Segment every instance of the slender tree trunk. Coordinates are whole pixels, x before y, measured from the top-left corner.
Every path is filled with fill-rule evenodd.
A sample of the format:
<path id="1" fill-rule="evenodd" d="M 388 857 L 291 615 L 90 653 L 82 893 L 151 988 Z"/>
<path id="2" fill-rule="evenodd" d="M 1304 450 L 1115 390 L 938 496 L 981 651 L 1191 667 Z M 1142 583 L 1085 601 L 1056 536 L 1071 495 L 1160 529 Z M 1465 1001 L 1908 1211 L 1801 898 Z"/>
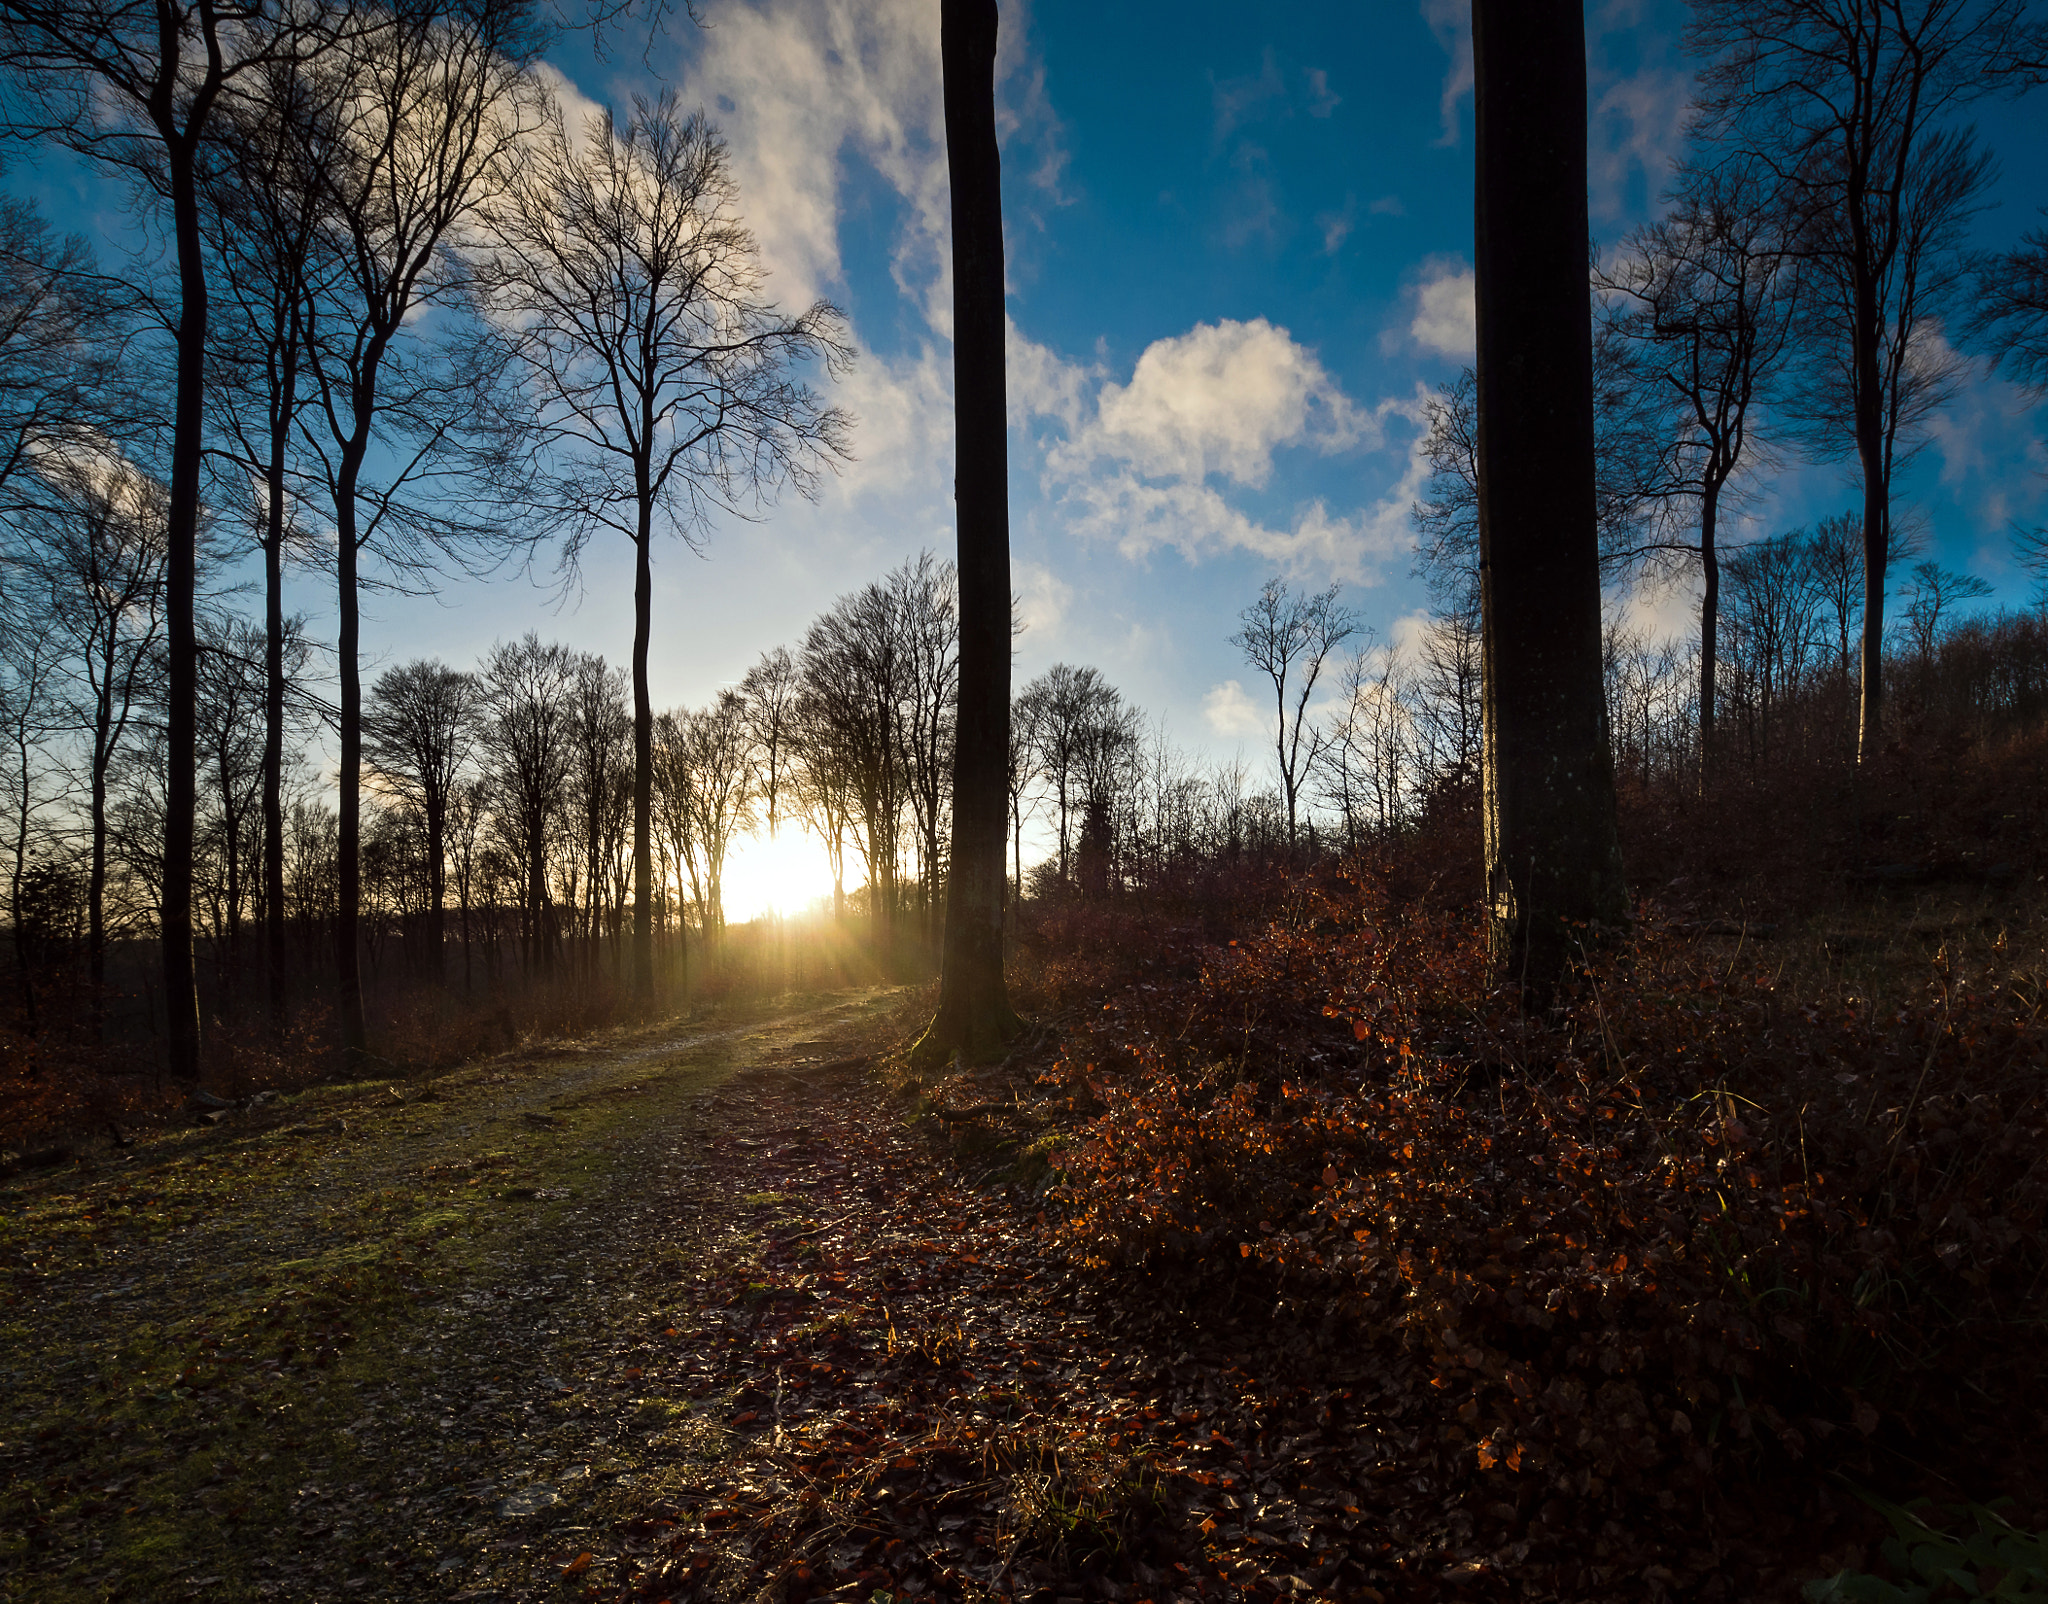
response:
<path id="1" fill-rule="evenodd" d="M 651 627 L 651 559 L 652 510 L 651 492 L 640 497 L 636 535 L 635 622 L 632 668 L 634 709 L 633 852 L 634 906 L 631 993 L 635 1003 L 643 1008 L 652 1005 L 654 994 L 653 952 L 652 773 L 652 714 L 648 661 Z"/>
<path id="2" fill-rule="evenodd" d="M 994 77 L 998 24 L 996 0 L 941 0 L 941 24 L 946 126 L 953 212 L 954 330 L 960 650 L 958 723 L 954 756 L 952 833 L 938 1014 L 916 1050 L 928 1062 L 960 1052 L 973 1059 L 992 1053 L 1020 1027 L 1008 1002 L 1002 964 L 1012 630 L 1008 515 L 1004 271 L 999 159 L 994 112 Z"/>
<path id="3" fill-rule="evenodd" d="M 1703 592 L 1701 604 L 1701 649 L 1699 679 L 1700 762 L 1702 783 L 1711 774 L 1715 753 L 1717 706 L 1718 628 L 1720 565 L 1717 544 L 1717 524 L 1720 483 L 1710 480 L 1703 489 L 1700 531 L 1703 572 Z"/>
<path id="4" fill-rule="evenodd" d="M 337 495 L 340 706 L 339 747 L 338 906 L 335 926 L 341 1037 L 345 1057 L 352 1068 L 367 1054 L 367 1035 L 359 947 L 361 882 L 361 682 L 359 658 L 360 620 L 358 585 L 358 548 L 354 513 L 355 465 L 345 460 Z"/>
<path id="5" fill-rule="evenodd" d="M 200 1021 L 194 964 L 192 890 L 197 793 L 197 650 L 195 608 L 202 457 L 205 353 L 209 307 L 200 232 L 194 149 L 191 141 L 166 138 L 180 295 L 168 523 L 166 622 L 168 668 L 167 759 L 160 922 L 169 1069 L 173 1080 L 196 1085 L 200 1071 Z"/>
<path id="6" fill-rule="evenodd" d="M 429 796 L 426 812 L 428 868 L 427 967 L 429 976 L 437 990 L 445 988 L 446 970 L 445 956 L 446 830 L 446 802 Z"/>
<path id="7" fill-rule="evenodd" d="M 289 1006 L 284 869 L 282 786 L 285 683 L 285 650 L 282 584 L 282 555 L 284 478 L 281 458 L 274 455 L 269 474 L 270 503 L 265 541 L 265 732 L 262 781 L 262 808 L 264 832 L 265 943 L 268 1017 L 274 1042 L 282 1041 Z"/>
<path id="8" fill-rule="evenodd" d="M 1884 471 L 1881 423 L 1875 372 L 1875 354 L 1858 352 L 1857 436 L 1864 481 L 1863 541 L 1864 549 L 1864 606 L 1861 635 L 1860 696 L 1857 751 L 1859 765 L 1873 758 L 1882 735 L 1884 619 L 1889 551 L 1887 486 Z M 1864 396 L 1866 371 L 1870 396 Z"/>
<path id="9" fill-rule="evenodd" d="M 1505 975 L 1545 1002 L 1592 925 L 1618 926 L 1627 916 L 1604 697 L 1595 495 L 1587 204 L 1584 21 L 1580 0 L 1475 0 L 1477 352 L 1485 728 L 1484 807 L 1487 888 L 1495 959 Z"/>
<path id="10" fill-rule="evenodd" d="M 88 890 L 88 976 L 93 993 L 92 1006 L 95 1021 L 99 1017 L 106 967 L 105 894 L 107 875 L 107 738 L 104 728 L 97 731 L 90 783 L 89 823 L 91 838 Z"/>

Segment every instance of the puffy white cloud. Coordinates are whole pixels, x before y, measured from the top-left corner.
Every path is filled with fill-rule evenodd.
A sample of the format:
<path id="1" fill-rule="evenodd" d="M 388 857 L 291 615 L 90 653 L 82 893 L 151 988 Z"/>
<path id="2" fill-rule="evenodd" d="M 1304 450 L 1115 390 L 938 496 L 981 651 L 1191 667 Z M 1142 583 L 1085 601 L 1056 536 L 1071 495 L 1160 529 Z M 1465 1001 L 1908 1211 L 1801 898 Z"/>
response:
<path id="1" fill-rule="evenodd" d="M 1264 734 L 1265 726 L 1260 710 L 1238 680 L 1232 679 L 1210 688 L 1203 699 L 1203 717 L 1210 730 L 1220 738 L 1243 737 Z"/>
<path id="2" fill-rule="evenodd" d="M 1149 345 L 1124 385 L 1061 358 L 1012 331 L 1012 422 L 1040 416 L 1065 424 L 1065 435 L 1046 445 L 1043 485 L 1073 533 L 1108 542 L 1134 561 L 1167 547 L 1193 560 L 1230 551 L 1247 552 L 1284 571 L 1370 582 L 1411 544 L 1408 510 L 1429 470 L 1418 449 L 1426 391 L 1384 399 L 1369 409 L 1350 401 L 1311 350 L 1294 342 L 1286 330 L 1261 319 L 1203 325 Z M 1306 501 L 1278 525 L 1251 517 L 1224 494 L 1229 487 L 1264 488 L 1280 449 L 1309 449 L 1325 455 L 1386 448 L 1394 425 L 1412 430 L 1402 479 L 1377 502 L 1352 512 L 1335 511 L 1321 498 Z"/>
<path id="3" fill-rule="evenodd" d="M 1471 359 L 1476 347 L 1476 274 L 1461 258 L 1436 257 L 1423 262 L 1419 276 L 1406 291 L 1409 320 L 1406 332 L 1409 339 L 1424 349 L 1453 358 Z"/>
<path id="4" fill-rule="evenodd" d="M 1310 350 L 1297 344 L 1286 330 L 1261 319 L 1197 325 L 1186 334 L 1156 341 L 1140 356 L 1128 385 L 1103 384 L 1093 425 L 1064 450 L 1069 462 L 1078 455 L 1120 458 L 1142 475 L 1200 481 L 1214 473 L 1243 486 L 1263 487 L 1271 472 L 1274 450 L 1284 445 L 1304 445 L 1328 453 L 1350 448 L 1374 431 L 1375 419 L 1353 405 Z"/>

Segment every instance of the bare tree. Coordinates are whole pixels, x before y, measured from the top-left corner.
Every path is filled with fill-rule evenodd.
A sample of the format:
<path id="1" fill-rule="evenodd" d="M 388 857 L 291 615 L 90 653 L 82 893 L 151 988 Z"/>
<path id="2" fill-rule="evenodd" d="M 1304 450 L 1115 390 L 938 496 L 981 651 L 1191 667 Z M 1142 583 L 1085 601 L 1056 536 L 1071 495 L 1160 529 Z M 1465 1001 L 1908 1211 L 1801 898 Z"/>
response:
<path id="1" fill-rule="evenodd" d="M 517 403 L 516 388 L 498 384 L 490 346 L 474 323 L 435 342 L 421 320 L 457 323 L 474 307 L 451 250 L 476 232 L 484 205 L 501 195 L 539 113 L 538 89 L 522 65 L 538 43 L 524 6 L 513 0 L 481 0 L 460 10 L 399 8 L 349 55 L 320 62 L 312 116 L 295 133 L 307 143 L 302 169 L 318 177 L 332 224 L 322 234 L 336 254 L 336 272 L 308 304 L 308 347 L 318 394 L 317 423 L 306 431 L 333 506 L 340 623 L 338 1000 L 344 1051 L 354 1056 L 366 1048 L 358 949 L 361 772 L 360 600 L 365 555 L 381 559 L 387 573 L 418 576 L 464 545 L 487 545 L 507 531 L 480 489 L 509 473 L 507 406 Z"/>
<path id="2" fill-rule="evenodd" d="M 1419 643 L 1414 688 L 1421 782 L 1427 794 L 1464 792 L 1479 781 L 1483 758 L 1483 693 L 1484 673 L 1480 609 L 1476 595 L 1466 607 L 1436 613 L 1426 624 Z"/>
<path id="3" fill-rule="evenodd" d="M 630 804 L 633 778 L 633 728 L 627 676 L 593 653 L 578 657 L 572 691 L 572 735 L 574 755 L 572 793 L 580 831 L 586 893 L 584 927 L 587 966 L 594 975 L 607 903 L 611 900 L 616 863 L 614 850 L 626 819 L 622 804 Z"/>
<path id="4" fill-rule="evenodd" d="M 476 678 L 430 658 L 386 669 L 371 686 L 362 718 L 363 758 L 369 777 L 417 818 L 421 828 L 426 877 L 425 972 L 438 983 L 444 977 L 446 870 L 449 857 L 449 817 L 464 770 L 477 744 L 480 694 Z"/>
<path id="5" fill-rule="evenodd" d="M 56 238 L 30 205 L 12 200 L 0 213 L 0 516 L 29 511 L 39 503 L 34 485 L 16 483 L 40 460 L 102 444 L 124 432 L 126 407 L 117 404 L 120 368 L 129 356 L 134 323 L 129 302 L 112 280 L 99 273 L 92 248 L 80 237 Z"/>
<path id="6" fill-rule="evenodd" d="M 551 496 L 569 528 L 563 559 L 573 569 L 587 540 L 607 529 L 634 544 L 634 989 L 643 1001 L 652 996 L 652 707 L 648 682 L 652 546 L 658 520 L 694 547 L 711 513 L 751 514 L 783 484 L 811 496 L 824 466 L 847 455 L 851 419 L 794 375 L 819 359 L 835 375 L 852 360 L 841 313 L 827 301 L 787 316 L 766 298 L 756 242 L 742 224 L 725 144 L 701 114 L 684 116 L 670 93 L 639 101 L 623 129 L 608 112 L 572 134 L 557 107 L 497 217 L 497 246 L 479 268 L 541 398 L 544 436 L 558 455 Z"/>
<path id="7" fill-rule="evenodd" d="M 1970 134 L 1943 121 L 1967 100 L 2010 82 L 2015 51 L 2026 45 L 2025 0 L 1695 0 L 1689 31 L 1692 46 L 1703 58 L 1700 131 L 1746 160 L 1763 161 L 1794 214 L 1811 289 L 1810 345 L 1803 406 L 1813 443 L 1824 450 L 1852 441 L 1863 476 L 1864 587 L 1858 756 L 1871 756 L 1882 727 L 1884 627 L 1893 473 L 1931 411 L 1945 401 L 1958 372 L 1929 317 L 1939 312 L 1961 277 L 1960 233 L 1990 169 Z"/>
<path id="8" fill-rule="evenodd" d="M 158 680 L 165 642 L 169 561 L 166 487 L 124 463 L 81 457 L 45 467 L 58 498 L 50 508 L 34 561 L 47 624 L 65 639 L 77 688 L 77 719 L 86 741 L 87 822 L 90 857 L 87 895 L 89 976 L 96 990 L 105 980 L 109 835 L 109 781 L 117 758 L 147 703 L 163 693 Z M 169 841 L 159 849 L 168 858 Z"/>
<path id="9" fill-rule="evenodd" d="M 335 272 L 333 255 L 318 248 L 328 219 L 321 183 L 304 165 L 308 148 L 293 132 L 314 117 L 315 78 L 291 59 L 275 59 L 252 72 L 249 93 L 227 107 L 209 141 L 209 158 L 202 173 L 202 219 L 213 281 L 221 287 L 222 304 L 209 325 L 212 375 L 208 406 L 215 430 L 216 490 L 224 504 L 241 504 L 263 561 L 264 615 L 263 891 L 268 1008 L 273 1033 L 284 1030 L 290 990 L 286 931 L 284 799 L 285 745 L 289 691 L 287 658 L 299 643 L 299 626 L 284 611 L 284 574 L 291 547 L 309 539 L 293 514 L 303 492 L 295 448 L 303 412 L 310 402 L 307 307 L 315 291 L 310 274 Z"/>
<path id="10" fill-rule="evenodd" d="M 1477 435 L 1486 720 L 1484 810 L 1487 895 L 1496 962 L 1542 1001 L 1569 965 L 1579 923 L 1619 926 L 1626 914 L 1601 662 L 1600 568 L 1587 221 L 1584 17 L 1577 0 L 1475 0 L 1473 14 L 1476 125 Z"/>
<path id="11" fill-rule="evenodd" d="M 771 839 L 776 833 L 781 815 L 789 811 L 785 798 L 790 786 L 799 741 L 798 714 L 801 686 L 797 664 L 786 647 L 778 647 L 766 653 L 746 673 L 740 687 L 759 766 L 759 790 Z"/>
<path id="12" fill-rule="evenodd" d="M 484 716 L 479 743 L 490 765 L 499 802 L 492 816 L 521 865 L 528 973 L 544 972 L 552 966 L 554 933 L 547 877 L 549 838 L 568 799 L 574 757 L 570 697 L 575 674 L 575 655 L 561 645 L 544 643 L 532 631 L 516 642 L 495 644 L 482 661 L 478 678 Z"/>
<path id="13" fill-rule="evenodd" d="M 1966 602 L 1990 597 L 1992 587 L 1979 577 L 1946 568 L 1931 560 L 1915 564 L 1909 581 L 1900 594 L 1907 604 L 1903 621 L 1907 637 L 1917 658 L 1924 665 L 1932 662 L 1944 619 L 1952 620 L 1957 607 Z"/>
<path id="14" fill-rule="evenodd" d="M 891 593 L 884 584 L 871 584 L 840 599 L 808 629 L 797 657 L 801 673 L 806 767 L 824 780 L 822 794 L 849 801 L 841 814 L 855 838 L 868 873 L 869 904 L 880 948 L 891 951 L 898 898 L 902 820 L 908 801 L 909 778 L 903 764 L 908 669 Z"/>
<path id="15" fill-rule="evenodd" d="M 715 940 L 725 924 L 722 896 L 723 870 L 733 840 L 753 824 L 755 792 L 745 700 L 735 691 L 726 688 L 706 709 L 688 714 L 683 723 L 687 756 L 687 804 L 692 841 L 701 871 L 700 922 L 707 936 Z"/>
<path id="16" fill-rule="evenodd" d="M 1035 731 L 1038 766 L 1050 788 L 1056 815 L 1058 882 L 1063 886 L 1072 884 L 1072 820 L 1081 805 L 1081 772 L 1097 728 L 1120 717 L 1123 702 L 1120 694 L 1095 668 L 1057 663 L 1026 685 L 1019 694 L 1020 717 Z"/>
<path id="17" fill-rule="evenodd" d="M 953 563 L 937 563 L 927 551 L 889 574 L 886 583 L 902 670 L 903 701 L 898 727 L 902 747 L 900 766 L 905 778 L 919 861 L 920 897 L 928 941 L 936 939 L 941 878 L 946 858 L 946 813 L 955 763 L 960 657 L 957 575 Z"/>
<path id="18" fill-rule="evenodd" d="M 1336 584 L 1315 593 L 1296 593 L 1279 577 L 1267 580 L 1258 598 L 1240 614 L 1241 628 L 1229 638 L 1249 662 L 1269 678 L 1276 698 L 1275 746 L 1290 849 L 1296 846 L 1300 795 L 1314 764 L 1321 737 L 1306 708 L 1331 653 L 1360 628 L 1355 613 L 1339 604 Z"/>
<path id="19" fill-rule="evenodd" d="M 39 1025 L 27 906 L 33 849 L 40 844 L 39 813 L 55 801 L 44 746 L 66 726 L 59 685 L 60 652 L 55 640 L 43 630 L 8 628 L 0 639 L 0 732 L 7 748 L 6 767 L 0 785 L 9 813 L 8 833 L 9 877 L 8 912 L 12 927 L 11 940 L 24 1022 L 32 1035 Z"/>
<path id="20" fill-rule="evenodd" d="M 2013 381 L 2037 392 L 2048 391 L 2048 228 L 2028 234 L 2018 247 L 2009 252 L 1988 254 L 1978 259 L 1975 304 L 1966 326 L 1968 334 L 1990 353 Z"/>
<path id="21" fill-rule="evenodd" d="M 1672 214 L 1635 232 L 1611 268 L 1596 270 L 1596 282 L 1623 298 L 1609 309 L 1607 325 L 1631 347 L 1635 380 L 1651 391 L 1651 404 L 1662 414 L 1660 491 L 1697 502 L 1696 538 L 1685 547 L 1698 555 L 1703 580 L 1698 673 L 1698 715 L 1702 765 L 1710 764 L 1715 730 L 1717 647 L 1721 575 L 1719 521 L 1723 497 L 1739 470 L 1756 459 L 1752 427 L 1765 390 L 1791 348 L 1799 300 L 1782 213 L 1755 167 L 1732 160 L 1717 168 L 1692 171 L 1681 181 Z"/>
<path id="22" fill-rule="evenodd" d="M 1793 531 L 1753 542 L 1731 553 L 1727 560 L 1727 601 L 1735 670 L 1747 696 L 1755 723 L 1754 760 L 1761 766 L 1771 758 L 1779 708 L 1802 683 L 1819 639 L 1820 609 L 1814 605 L 1817 587 L 1826 577 L 1814 564 L 1805 531 Z"/>
<path id="23" fill-rule="evenodd" d="M 1347 843 L 1355 848 L 1368 830 L 1385 837 L 1403 822 L 1411 787 L 1415 747 L 1412 687 L 1395 652 L 1364 645 L 1350 655 L 1344 664 L 1335 713 L 1314 772 L 1324 795 L 1343 822 Z"/>
<path id="24" fill-rule="evenodd" d="M 195 0 L 6 0 L 0 4 L 0 64 L 20 75 L 32 102 L 35 131 L 55 136 L 95 160 L 131 174 L 169 207 L 177 286 L 172 331 L 176 353 L 167 510 L 168 786 L 165 805 L 160 925 L 170 1069 L 175 1080 L 195 1081 L 199 1071 L 199 1023 L 192 948 L 192 861 L 196 795 L 197 597 L 210 282 L 200 226 L 199 171 L 211 120 L 251 73 L 279 57 L 302 57 L 333 41 L 332 24 L 345 10 L 274 11 L 264 4 Z"/>

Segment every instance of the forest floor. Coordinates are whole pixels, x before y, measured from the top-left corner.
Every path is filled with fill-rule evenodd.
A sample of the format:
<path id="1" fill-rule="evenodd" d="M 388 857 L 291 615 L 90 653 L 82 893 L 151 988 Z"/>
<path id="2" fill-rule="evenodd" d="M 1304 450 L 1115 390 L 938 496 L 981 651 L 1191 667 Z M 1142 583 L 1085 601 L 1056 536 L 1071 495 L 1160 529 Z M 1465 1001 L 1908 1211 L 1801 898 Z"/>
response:
<path id="1" fill-rule="evenodd" d="M 1636 1540 L 1588 1530 L 1577 1577 L 1484 1530 L 1517 1514 L 1467 1474 L 1437 1465 L 1451 1436 L 1425 1387 L 1314 1307 L 1273 1299 L 1251 1263 L 1244 1288 L 1074 1268 L 1037 1210 L 1068 1093 L 1039 1083 L 1051 1039 L 1036 1036 L 1005 1070 L 915 1088 L 889 1075 L 917 1004 L 911 993 L 871 989 L 504 1054 L 435 1080 L 313 1087 L 0 1187 L 0 1600 L 104 1600 L 1151 1599 L 1785 1598 L 1820 1567 L 1819 1538 L 1768 1518 L 1696 1552 L 1675 1507 L 1646 1570 Z"/>

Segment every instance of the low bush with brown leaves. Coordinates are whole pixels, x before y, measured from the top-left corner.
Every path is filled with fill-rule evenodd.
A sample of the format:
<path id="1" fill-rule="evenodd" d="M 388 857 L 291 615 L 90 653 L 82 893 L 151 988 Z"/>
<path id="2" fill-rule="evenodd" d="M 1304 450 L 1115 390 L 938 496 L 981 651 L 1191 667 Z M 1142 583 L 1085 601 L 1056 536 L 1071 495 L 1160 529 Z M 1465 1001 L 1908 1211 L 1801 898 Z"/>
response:
<path id="1" fill-rule="evenodd" d="M 2039 1334 L 2048 1264 L 2048 1032 L 2039 985 L 2015 968 L 1970 970 L 1945 950 L 1904 998 L 1804 1000 L 1780 993 L 1770 969 L 1643 920 L 1624 949 L 1600 955 L 1552 1017 L 1529 1018 L 1487 980 L 1482 933 L 1470 915 L 1390 904 L 1364 876 L 1350 884 L 1298 885 L 1266 929 L 1121 987 L 1072 1029 L 1054 1075 L 1085 1120 L 1062 1156 L 1060 1237 L 1088 1265 L 1258 1280 L 1359 1362 L 1411 1376 L 1435 1446 L 1433 1471 L 1476 1512 L 1478 1545 L 1509 1561 L 1532 1551 L 1595 1545 L 1672 1578 L 1730 1498 L 1816 1480 L 1823 1465 L 1894 1483 L 1945 1471 L 1975 1492 L 2036 1497 L 2044 1370 Z"/>

